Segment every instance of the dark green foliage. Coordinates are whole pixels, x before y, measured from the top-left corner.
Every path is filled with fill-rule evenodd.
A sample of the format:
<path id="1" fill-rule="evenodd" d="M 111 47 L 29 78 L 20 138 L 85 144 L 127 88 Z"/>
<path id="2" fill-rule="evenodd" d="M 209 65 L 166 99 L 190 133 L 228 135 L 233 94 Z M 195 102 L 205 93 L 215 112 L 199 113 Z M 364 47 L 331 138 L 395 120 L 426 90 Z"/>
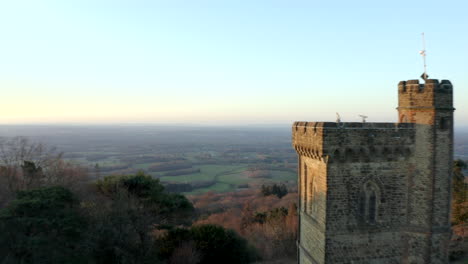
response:
<path id="1" fill-rule="evenodd" d="M 169 259 L 173 253 L 175 249 L 181 245 L 182 243 L 191 241 L 192 239 L 191 234 L 189 229 L 181 228 L 176 228 L 168 231 L 168 233 L 162 238 L 157 241 L 157 245 L 156 245 L 159 250 L 159 254 L 161 258 L 165 259 Z"/>
<path id="2" fill-rule="evenodd" d="M 141 171 L 136 174 L 137 175 L 121 176 L 120 181 L 121 185 L 127 189 L 129 193 L 136 196 L 141 199 L 146 199 L 155 201 L 163 194 L 164 188 L 160 183 L 158 179 L 153 179 L 150 175 L 146 175 Z"/>
<path id="3" fill-rule="evenodd" d="M 151 176 L 147 175 L 140 171 L 136 175 L 116 176 L 107 176 L 103 179 L 97 181 L 96 185 L 101 193 L 113 199 L 115 199 L 123 193 L 119 192 L 124 188 L 128 193 L 137 197 L 143 201 L 149 200 L 150 198 L 157 199 L 161 194 L 164 190 L 164 187 L 160 184 L 159 179 L 153 179 Z"/>
<path id="4" fill-rule="evenodd" d="M 196 251 L 200 253 L 201 258 L 200 263 L 203 264 L 212 264 L 217 263 L 236 264 L 251 263 L 257 259 L 257 255 L 254 249 L 248 245 L 247 241 L 239 236 L 235 231 L 226 229 L 220 226 L 214 225 L 197 225 L 199 226 L 194 226 L 189 229 L 176 229 L 171 231 L 163 238 L 159 242 L 161 256 L 167 259 L 171 256 L 175 249 L 183 243 L 188 241 L 192 241 Z"/>
<path id="5" fill-rule="evenodd" d="M 166 193 L 159 181 L 141 173 L 135 175 L 107 177 L 97 183 L 98 194 L 104 195 L 91 196 L 92 199 L 80 203 L 69 190 L 62 187 L 51 187 L 18 192 L 17 199 L 11 202 L 8 207 L 0 211 L 0 263 L 95 263 L 99 264 L 116 263 L 128 264 L 147 263 L 159 263 L 153 233 L 158 227 L 190 222 L 193 206 L 183 195 Z M 25 164 L 25 170 L 32 172 L 39 171 L 31 164 Z"/>
<path id="6" fill-rule="evenodd" d="M 211 264 L 212 263 L 248 263 L 254 260 L 253 250 L 248 246 L 247 241 L 238 235 L 232 230 L 227 230 L 220 226 L 212 225 L 202 225 L 198 226 L 195 226 L 190 229 L 190 232 L 196 248 L 201 253 L 202 259 L 201 263 Z"/>
<path id="7" fill-rule="evenodd" d="M 286 186 L 284 185 L 286 184 L 276 184 L 276 183 L 272 185 L 262 185 L 261 188 L 261 192 L 264 196 L 275 195 L 279 198 L 281 198 L 288 194 L 288 191 Z"/>
<path id="8" fill-rule="evenodd" d="M 194 209 L 192 204 L 187 200 L 185 196 L 179 194 L 169 193 L 164 190 L 164 186 L 160 183 L 159 179 L 155 179 L 149 175 L 145 175 L 143 172 L 139 172 L 135 175 L 119 176 L 106 176 L 103 180 L 99 180 L 96 184 L 100 192 L 113 200 L 119 199 L 123 196 L 128 196 L 133 197 L 144 207 L 147 212 L 151 212 L 155 215 L 158 215 L 158 218 L 167 220 L 165 224 L 169 223 L 178 224 L 189 224 L 191 220 L 191 216 Z"/>
<path id="9" fill-rule="evenodd" d="M 89 243 L 91 246 L 91 254 L 95 263 L 103 264 L 122 263 L 128 264 L 147 263 L 159 263 L 157 260 L 156 250 L 153 246 L 153 238 L 151 234 L 153 230 L 153 225 L 156 220 L 152 215 L 146 213 L 134 200 L 122 198 L 114 201 L 107 207 L 99 207 L 95 208 L 89 217 L 93 224 L 88 233 Z"/>
<path id="10" fill-rule="evenodd" d="M 104 208 L 96 207 L 92 215 L 94 224 L 91 234 L 95 243 L 93 254 L 98 263 L 157 263 L 156 249 L 152 232 L 159 228 L 167 228 L 177 224 L 190 224 L 194 206 L 183 196 L 166 192 L 158 180 L 139 171 L 136 175 L 118 176 L 108 176 L 96 183 L 99 192 L 111 199 L 108 206 Z"/>
<path id="11" fill-rule="evenodd" d="M 160 202 L 160 212 L 163 213 L 169 214 L 170 213 L 175 213 L 176 209 L 182 212 L 187 212 L 188 210 L 189 214 L 193 209 L 193 205 L 186 199 L 186 197 L 180 194 L 172 193 L 166 193 L 165 195 L 161 197 Z"/>
<path id="12" fill-rule="evenodd" d="M 86 231 L 87 225 L 83 217 L 79 214 L 77 201 L 71 192 L 64 188 L 60 187 L 49 187 L 27 191 L 20 191 L 17 196 L 16 200 L 12 201 L 9 206 L 0 211 L 0 258 L 3 263 L 87 263 L 86 256 L 82 242 L 84 241 L 83 235 Z"/>

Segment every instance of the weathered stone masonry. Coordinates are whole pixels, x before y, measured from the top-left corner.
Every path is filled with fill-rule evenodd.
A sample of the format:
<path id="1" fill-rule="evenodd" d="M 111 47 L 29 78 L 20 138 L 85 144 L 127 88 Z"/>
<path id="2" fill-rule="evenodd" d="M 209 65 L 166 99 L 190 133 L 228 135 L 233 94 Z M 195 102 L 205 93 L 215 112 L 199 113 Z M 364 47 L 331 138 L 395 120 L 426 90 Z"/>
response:
<path id="1" fill-rule="evenodd" d="M 299 156 L 300 217 L 298 245 L 299 263 L 448 263 L 447 251 L 450 234 L 451 169 L 453 158 L 453 119 L 452 86 L 449 81 L 427 80 L 424 85 L 415 80 L 399 83 L 399 104 L 398 111 L 399 123 L 343 123 L 321 122 L 295 122 L 292 129 L 293 145 Z"/>

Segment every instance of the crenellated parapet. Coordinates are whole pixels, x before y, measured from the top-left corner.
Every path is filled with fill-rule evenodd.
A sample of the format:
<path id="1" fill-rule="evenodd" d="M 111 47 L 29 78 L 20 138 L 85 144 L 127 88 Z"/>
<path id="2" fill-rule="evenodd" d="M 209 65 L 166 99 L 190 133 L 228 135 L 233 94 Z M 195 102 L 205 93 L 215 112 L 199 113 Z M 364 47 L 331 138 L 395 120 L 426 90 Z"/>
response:
<path id="1" fill-rule="evenodd" d="M 405 93 L 409 92 L 424 93 L 430 92 L 437 93 L 453 93 L 452 87 L 453 89 L 451 82 L 448 80 L 441 80 L 440 82 L 436 79 L 428 79 L 425 83 L 421 83 L 416 79 L 415 80 L 401 81 L 398 85 L 398 89 L 399 93 Z"/>
<path id="2" fill-rule="evenodd" d="M 414 80 L 402 81 L 398 84 L 399 104 L 399 109 L 411 109 L 432 108 L 443 109 L 448 108 L 453 111 L 453 86 L 449 80 L 444 80 L 440 81 L 435 79 L 429 79 L 424 83 L 419 83 L 419 80 Z"/>
<path id="3" fill-rule="evenodd" d="M 295 122 L 293 126 L 293 145 L 296 151 L 299 155 L 319 160 L 326 161 L 327 157 L 323 154 L 323 127 L 332 123 L 316 122 Z"/>
<path id="4" fill-rule="evenodd" d="M 321 160 L 325 162 L 335 163 L 350 162 L 369 162 L 396 161 L 409 158 L 413 151 L 415 140 L 415 133 L 416 129 L 414 124 L 406 123 L 345 123 L 323 122 L 295 122 L 293 126 L 293 145 L 298 154 L 303 156 Z"/>

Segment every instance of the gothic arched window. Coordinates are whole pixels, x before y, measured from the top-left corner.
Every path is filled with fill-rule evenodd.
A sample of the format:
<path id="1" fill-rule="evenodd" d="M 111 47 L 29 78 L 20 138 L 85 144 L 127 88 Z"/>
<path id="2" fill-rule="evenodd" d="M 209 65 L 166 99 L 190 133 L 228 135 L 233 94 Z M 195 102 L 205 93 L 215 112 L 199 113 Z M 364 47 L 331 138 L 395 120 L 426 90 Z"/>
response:
<path id="1" fill-rule="evenodd" d="M 367 181 L 363 186 L 362 191 L 360 197 L 359 207 L 359 211 L 362 221 L 371 224 L 375 224 L 378 219 L 378 215 L 380 200 L 380 190 L 377 184 L 371 181 Z"/>

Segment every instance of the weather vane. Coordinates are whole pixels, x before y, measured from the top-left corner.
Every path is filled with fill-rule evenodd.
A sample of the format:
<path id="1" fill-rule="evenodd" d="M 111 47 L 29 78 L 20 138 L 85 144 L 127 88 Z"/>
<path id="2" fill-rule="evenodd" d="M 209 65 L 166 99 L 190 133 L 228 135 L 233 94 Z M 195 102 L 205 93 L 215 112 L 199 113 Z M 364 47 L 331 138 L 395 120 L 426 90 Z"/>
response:
<path id="1" fill-rule="evenodd" d="M 424 67 L 424 72 L 421 76 L 422 79 L 427 80 L 429 76 L 427 74 L 426 57 L 425 39 L 424 31 L 422 34 L 423 48 L 424 49 L 419 52 L 422 57 L 423 57 Z"/>

